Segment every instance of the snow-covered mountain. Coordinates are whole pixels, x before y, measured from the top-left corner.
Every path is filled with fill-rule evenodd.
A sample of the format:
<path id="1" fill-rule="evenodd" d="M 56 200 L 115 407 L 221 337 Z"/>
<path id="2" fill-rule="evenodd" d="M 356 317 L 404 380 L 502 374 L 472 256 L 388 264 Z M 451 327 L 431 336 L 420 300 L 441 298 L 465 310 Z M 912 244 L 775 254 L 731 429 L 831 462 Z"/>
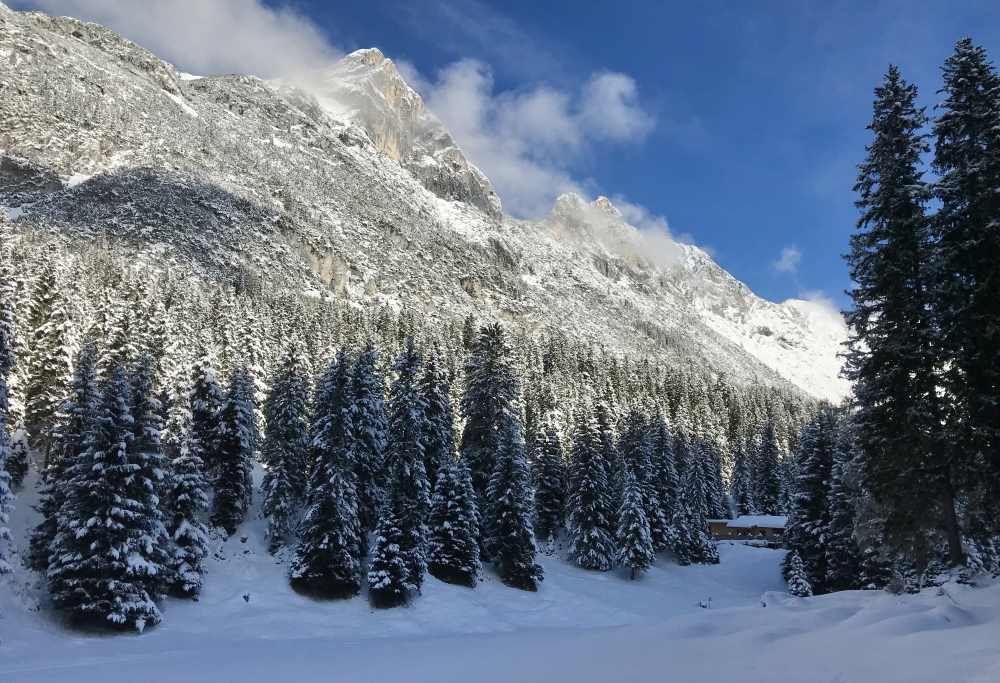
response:
<path id="1" fill-rule="evenodd" d="M 412 308 L 431 321 L 471 314 L 498 319 L 532 332 L 555 330 L 620 351 L 682 363 L 706 364 L 740 381 L 795 385 L 816 397 L 838 399 L 847 392 L 836 355 L 847 331 L 841 319 L 814 302 L 794 301 L 777 304 L 759 298 L 696 247 L 635 229 L 605 197 L 592 202 L 571 194 L 560 197 L 547 217 L 535 222 L 506 217 L 487 177 L 475 167 L 391 61 L 375 49 L 357 51 L 321 72 L 306 87 L 245 76 L 190 77 L 106 28 L 72 19 L 12 11 L 0 3 L 0 217 L 17 227 L 53 231 L 73 239 L 108 239 L 124 243 L 152 264 L 190 263 L 207 278 L 247 271 L 272 284 L 343 298 L 359 306 L 375 304 Z"/>

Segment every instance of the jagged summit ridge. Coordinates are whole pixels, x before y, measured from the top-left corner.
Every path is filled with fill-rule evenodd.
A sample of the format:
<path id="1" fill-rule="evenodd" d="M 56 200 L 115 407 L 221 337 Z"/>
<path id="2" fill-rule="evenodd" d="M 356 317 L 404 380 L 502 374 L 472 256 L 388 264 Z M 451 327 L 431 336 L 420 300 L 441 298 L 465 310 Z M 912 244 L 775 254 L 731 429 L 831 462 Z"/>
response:
<path id="1" fill-rule="evenodd" d="M 425 106 L 421 97 L 404 79 L 391 59 L 386 58 L 376 47 L 351 52 L 330 68 L 317 75 L 313 88 L 321 102 L 338 118 L 356 123 L 365 129 L 379 150 L 405 167 L 429 189 L 444 198 L 464 201 L 477 207 L 493 218 L 499 218 L 502 213 L 500 200 L 487 177 L 467 159 L 443 124 Z"/>

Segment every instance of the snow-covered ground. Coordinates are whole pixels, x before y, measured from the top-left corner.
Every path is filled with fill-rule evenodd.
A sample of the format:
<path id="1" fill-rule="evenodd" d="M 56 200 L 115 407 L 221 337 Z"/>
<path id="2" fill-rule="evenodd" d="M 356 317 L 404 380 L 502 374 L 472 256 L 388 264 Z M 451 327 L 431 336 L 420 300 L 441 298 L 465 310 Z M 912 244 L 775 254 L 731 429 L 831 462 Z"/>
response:
<path id="1" fill-rule="evenodd" d="M 476 590 L 450 586 L 428 577 L 423 594 L 405 608 L 376 612 L 362 596 L 349 601 L 319 602 L 298 595 L 288 587 L 283 564 L 265 552 L 264 525 L 256 519 L 214 552 L 201 601 L 168 600 L 163 624 L 140 635 L 105 635 L 66 630 L 22 571 L 0 587 L 0 680 L 14 683 L 42 681 L 243 681 L 434 681 L 695 681 L 992 682 L 1000 680 L 1000 584 L 979 588 L 954 585 L 906 596 L 860 591 L 806 599 L 788 597 L 778 570 L 783 552 L 724 542 L 718 567 L 679 567 L 664 559 L 641 580 L 630 583 L 620 571 L 604 574 L 581 571 L 556 556 L 542 556 L 546 577 L 537 595 L 506 588 L 488 572 Z M 13 527 L 19 538 L 32 522 L 23 498 Z"/>

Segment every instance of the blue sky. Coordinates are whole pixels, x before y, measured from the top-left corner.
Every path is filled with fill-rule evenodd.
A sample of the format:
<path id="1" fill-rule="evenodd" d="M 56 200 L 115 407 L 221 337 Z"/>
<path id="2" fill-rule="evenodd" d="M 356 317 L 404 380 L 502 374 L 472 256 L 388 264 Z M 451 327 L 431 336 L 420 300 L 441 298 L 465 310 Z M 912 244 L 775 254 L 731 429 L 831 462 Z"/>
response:
<path id="1" fill-rule="evenodd" d="M 278 56 L 315 61 L 357 48 L 375 46 L 398 62 L 474 158 L 498 182 L 505 205 L 536 214 L 547 196 L 536 196 L 540 184 L 550 195 L 567 186 L 623 200 L 638 221 L 653 225 L 664 216 L 671 231 L 709 248 L 723 267 L 771 300 L 821 293 L 843 306 L 849 281 L 842 257 L 856 218 L 852 189 L 856 165 L 863 157 L 873 90 L 890 62 L 898 63 L 907 79 L 916 82 L 926 105 L 936 102 L 940 65 L 958 38 L 967 34 L 1000 59 L 1000 2 L 749 2 L 675 3 L 622 0 L 614 3 L 453 0 L 330 2 L 323 0 L 148 0 L 21 0 L 13 2 L 107 23 L 184 68 L 259 71 Z M 201 23 L 232 38 L 185 44 L 177 35 Z M 186 20 L 178 25 L 150 18 L 152 4 Z M 265 32 L 291 36 L 286 43 L 259 45 Z"/>

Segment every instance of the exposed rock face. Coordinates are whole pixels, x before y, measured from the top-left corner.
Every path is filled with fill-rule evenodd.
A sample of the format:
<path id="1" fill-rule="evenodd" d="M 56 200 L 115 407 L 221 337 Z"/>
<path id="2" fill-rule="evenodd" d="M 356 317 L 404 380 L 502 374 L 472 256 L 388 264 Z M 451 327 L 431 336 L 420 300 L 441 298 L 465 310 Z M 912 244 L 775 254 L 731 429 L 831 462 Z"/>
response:
<path id="1" fill-rule="evenodd" d="M 702 364 L 746 382 L 792 383 L 817 396 L 837 399 L 846 392 L 835 353 L 845 334 L 843 323 L 810 302 L 771 303 L 760 299 L 696 247 L 638 231 L 605 197 L 591 203 L 575 195 L 563 195 L 543 221 L 520 221 L 504 216 L 488 180 L 466 160 L 452 138 L 377 49 L 354 53 L 329 70 L 315 93 L 242 75 L 182 80 L 172 67 L 116 34 L 91 24 L 11 11 L 0 4 L 0 215 L 18 228 L 48 230 L 77 240 L 105 239 L 123 245 L 151 264 L 190 263 L 205 279 L 251 274 L 270 286 L 339 297 L 361 305 L 406 306 L 431 321 L 468 316 L 499 319 L 533 333 L 557 329 L 578 339 L 669 362 Z"/>
<path id="2" fill-rule="evenodd" d="M 479 208 L 493 218 L 501 218 L 501 204 L 488 179 L 482 172 L 468 161 L 444 126 L 425 106 L 420 95 L 405 82 L 393 62 L 375 48 L 354 51 L 322 74 L 317 92 L 321 100 L 337 117 L 358 123 L 368 134 L 379 150 L 405 167 L 429 189 L 440 197 L 467 202 Z"/>

